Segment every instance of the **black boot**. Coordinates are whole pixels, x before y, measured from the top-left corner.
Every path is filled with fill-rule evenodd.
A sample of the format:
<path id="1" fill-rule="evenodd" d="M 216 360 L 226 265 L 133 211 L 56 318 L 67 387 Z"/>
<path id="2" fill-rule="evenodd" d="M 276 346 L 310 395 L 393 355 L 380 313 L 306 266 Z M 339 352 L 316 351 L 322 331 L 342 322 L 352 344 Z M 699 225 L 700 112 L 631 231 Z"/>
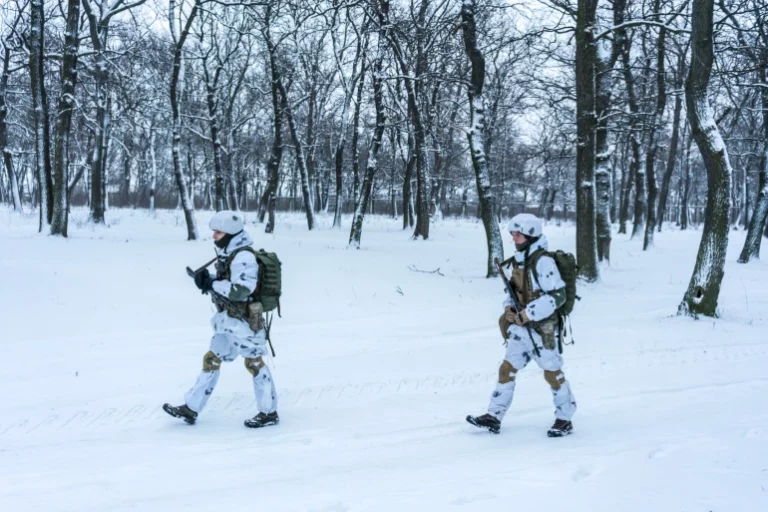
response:
<path id="1" fill-rule="evenodd" d="M 196 423 L 197 413 L 189 408 L 186 404 L 179 406 L 172 406 L 167 403 L 163 405 L 163 410 L 171 416 L 179 418 L 183 418 L 185 422 L 191 425 Z"/>
<path id="2" fill-rule="evenodd" d="M 481 428 L 486 428 L 493 433 L 498 434 L 500 430 L 500 421 L 494 416 L 490 414 L 485 414 L 477 417 L 471 416 L 467 416 L 466 420 L 471 424 Z"/>
<path id="3" fill-rule="evenodd" d="M 276 411 L 271 413 L 267 413 L 259 412 L 257 415 L 250 419 L 245 420 L 244 425 L 249 428 L 259 428 L 272 425 L 275 425 L 279 423 L 279 418 Z"/>
<path id="4" fill-rule="evenodd" d="M 552 427 L 547 432 L 548 437 L 563 437 L 571 434 L 573 430 L 573 426 L 571 422 L 566 420 L 560 419 L 556 419 Z"/>

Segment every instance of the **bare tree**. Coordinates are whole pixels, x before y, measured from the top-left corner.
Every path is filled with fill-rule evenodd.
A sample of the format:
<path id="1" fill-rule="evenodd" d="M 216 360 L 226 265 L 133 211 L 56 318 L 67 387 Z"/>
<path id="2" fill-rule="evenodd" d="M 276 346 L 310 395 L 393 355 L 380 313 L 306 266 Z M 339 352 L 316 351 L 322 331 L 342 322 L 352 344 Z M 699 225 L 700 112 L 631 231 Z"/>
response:
<path id="1" fill-rule="evenodd" d="M 181 165 L 181 124 L 178 93 L 178 87 L 183 55 L 183 49 L 196 17 L 202 8 L 203 0 L 195 0 L 185 22 L 183 21 L 182 4 L 176 13 L 176 0 L 171 0 L 169 4 L 168 19 L 174 46 L 172 71 L 169 90 L 170 103 L 172 116 L 172 154 L 173 172 L 185 217 L 187 229 L 187 240 L 196 240 L 198 237 L 193 205 L 191 204 Z"/>
<path id="2" fill-rule="evenodd" d="M 576 64 L 577 130 L 578 138 L 577 155 L 576 202 L 577 215 L 576 252 L 580 276 L 588 281 L 595 281 L 600 277 L 597 265 L 597 250 L 595 172 L 595 140 L 596 126 L 595 83 L 597 59 L 597 51 L 595 41 L 597 0 L 579 0 L 576 27 Z"/>
<path id="3" fill-rule="evenodd" d="M 13 165 L 13 156 L 8 146 L 8 127 L 7 120 L 8 110 L 7 96 L 10 73 L 10 67 L 12 46 L 11 42 L 15 31 L 21 20 L 22 11 L 19 8 L 9 24 L 9 34 L 0 41 L 2 48 L 2 73 L 0 76 L 0 152 L 2 156 L 3 165 L 6 171 L 8 178 L 9 195 L 13 203 L 14 209 L 19 212 L 23 212 L 23 207 L 19 191 L 19 187 Z"/>
<path id="4" fill-rule="evenodd" d="M 492 277 L 498 274 L 493 259 L 503 260 L 503 245 L 498 224 L 495 218 L 495 199 L 492 191 L 485 150 L 485 104 L 483 96 L 483 89 L 485 78 L 485 59 L 479 48 L 477 37 L 477 29 L 475 21 L 476 5 L 475 0 L 465 0 L 462 6 L 460 15 L 465 49 L 466 54 L 471 63 L 471 80 L 467 87 L 467 91 L 470 109 L 470 126 L 467 134 L 472 162 L 475 174 L 481 216 L 486 234 L 487 246 L 487 277 Z"/>
<path id="5" fill-rule="evenodd" d="M 729 218 L 731 199 L 731 169 L 727 149 L 713 118 L 708 97 L 709 84 L 714 60 L 713 35 L 714 0 L 700 0 L 693 3 L 691 15 L 692 26 L 691 43 L 692 54 L 690 70 L 686 82 L 686 104 L 692 133 L 702 156 L 707 172 L 708 191 L 703 232 L 695 267 L 688 288 L 678 310 L 678 314 L 717 316 L 717 303 L 724 274 L 723 270 L 728 242 Z"/>
<path id="6" fill-rule="evenodd" d="M 68 219 L 68 177 L 67 172 L 68 150 L 72 119 L 75 106 L 75 90 L 77 79 L 77 56 L 79 48 L 79 32 L 80 0 L 68 0 L 67 21 L 61 75 L 61 88 L 54 135 L 55 148 L 53 172 L 53 186 L 54 208 L 50 234 L 55 235 L 67 236 Z"/>
<path id="7" fill-rule="evenodd" d="M 44 35 L 44 12 L 42 0 L 31 0 L 30 7 L 31 8 L 29 46 L 29 75 L 31 83 L 33 118 L 35 137 L 35 162 L 34 166 L 38 183 L 39 209 L 39 231 L 42 232 L 43 226 L 50 223 L 51 204 L 50 199 L 51 182 L 48 150 L 49 146 L 48 140 L 49 136 L 47 116 L 47 100 L 45 91 L 43 67 Z"/>

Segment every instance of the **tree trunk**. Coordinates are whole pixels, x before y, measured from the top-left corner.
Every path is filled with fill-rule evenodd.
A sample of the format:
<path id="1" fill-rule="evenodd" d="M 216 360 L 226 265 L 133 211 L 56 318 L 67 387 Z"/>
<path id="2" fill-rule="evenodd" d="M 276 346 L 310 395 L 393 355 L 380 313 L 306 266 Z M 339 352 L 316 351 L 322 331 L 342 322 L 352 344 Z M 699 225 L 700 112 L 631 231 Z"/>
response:
<path id="1" fill-rule="evenodd" d="M 429 0 L 421 0 L 417 19 L 416 40 L 416 63 L 415 68 L 412 72 L 409 67 L 403 50 L 396 32 L 390 32 L 388 39 L 402 76 L 408 104 L 408 115 L 413 131 L 415 167 L 417 180 L 416 223 L 413 235 L 414 239 L 422 238 L 426 240 L 429 235 L 430 220 L 429 213 L 429 182 L 426 155 L 426 140 L 420 104 L 420 77 L 426 70 L 424 48 L 426 35 L 425 30 L 425 21 Z M 379 0 L 379 11 L 380 23 L 390 24 L 389 16 L 390 4 L 389 0 Z"/>
<path id="2" fill-rule="evenodd" d="M 678 314 L 717 316 L 717 304 L 723 275 L 728 239 L 730 205 L 731 169 L 727 150 L 712 115 L 708 99 L 708 89 L 714 57 L 713 46 L 713 26 L 714 0 L 699 0 L 692 5 L 691 64 L 686 84 L 686 102 L 690 126 L 707 171 L 708 192 L 703 232 L 695 267 L 686 293 L 678 309 Z"/>
<path id="3" fill-rule="evenodd" d="M 761 232 L 768 236 L 768 107 L 768 48 L 763 48 L 760 61 L 761 65 L 757 71 L 759 81 L 761 85 L 762 127 L 762 153 L 760 163 L 757 198 L 747 232 L 745 243 L 738 260 L 739 263 L 746 263 L 753 259 L 759 259 L 761 240 Z"/>
<path id="4" fill-rule="evenodd" d="M 156 188 L 157 174 L 156 151 L 156 131 L 153 126 L 151 130 L 150 139 L 150 157 L 151 169 L 149 191 L 149 211 L 150 215 L 155 216 L 155 210 Z"/>
<path id="5" fill-rule="evenodd" d="M 365 212 L 370 200 L 375 175 L 378 169 L 378 155 L 381 148 L 384 131 L 386 127 L 386 118 L 383 101 L 383 64 L 386 40 L 389 27 L 384 25 L 379 25 L 379 38 L 376 59 L 373 66 L 371 76 L 374 102 L 376 113 L 376 125 L 370 147 L 369 154 L 362 186 L 356 206 L 350 233 L 349 245 L 359 249 Z M 364 84 L 364 76 L 365 64 L 361 69 L 360 85 Z M 359 89 L 357 111 L 358 111 L 363 90 Z"/>
<path id="6" fill-rule="evenodd" d="M 282 115 L 279 89 L 276 83 L 281 79 L 276 60 L 276 49 L 272 47 L 269 50 L 269 59 L 271 83 L 271 93 L 273 112 L 273 142 L 270 157 L 267 163 L 267 182 L 262 195 L 259 207 L 259 221 L 263 222 L 268 213 L 268 220 L 265 229 L 265 233 L 273 233 L 275 228 L 275 216 L 276 196 L 279 179 L 279 168 L 281 163 L 283 150 L 282 139 Z M 268 37 L 271 8 L 267 6 L 264 34 L 266 40 Z"/>
<path id="7" fill-rule="evenodd" d="M 766 227 L 766 221 L 768 218 L 768 104 L 764 104 L 763 118 L 764 130 L 763 153 L 761 157 L 758 187 L 758 195 L 749 225 L 745 242 L 738 261 L 740 263 L 747 263 L 753 259 L 759 259 L 762 235 Z M 768 96 L 768 89 L 763 91 L 763 96 Z"/>
<path id="8" fill-rule="evenodd" d="M 678 66 L 675 83 L 676 97 L 675 101 L 673 125 L 672 133 L 668 153 L 666 167 L 662 182 L 657 213 L 658 221 L 658 231 L 661 232 L 666 211 L 671 179 L 675 166 L 678 154 L 678 150 L 683 98 L 682 81 L 685 63 L 685 55 L 681 54 L 679 58 Z"/>
<path id="9" fill-rule="evenodd" d="M 461 10 L 461 19 L 465 52 L 471 63 L 471 81 L 467 90 L 470 109 L 470 128 L 467 136 L 476 180 L 480 212 L 486 234 L 487 248 L 487 277 L 492 277 L 498 275 L 493 259 L 504 260 L 502 239 L 495 217 L 495 199 L 492 191 L 485 149 L 486 126 L 484 117 L 485 109 L 483 94 L 483 89 L 485 77 L 485 60 L 478 46 L 475 18 L 476 5 L 475 0 L 464 0 Z"/>
<path id="10" fill-rule="evenodd" d="M 180 152 L 181 148 L 181 125 L 178 92 L 178 85 L 182 62 L 182 54 L 183 46 L 187 38 L 194 20 L 201 8 L 201 0 L 195 1 L 177 41 L 174 35 L 175 43 L 173 61 L 172 75 L 170 85 L 170 101 L 172 113 L 172 162 L 174 175 L 185 216 L 188 240 L 196 240 L 198 236 L 193 206 L 190 202 L 186 183 L 182 169 Z M 176 22 L 173 9 L 169 10 L 169 22 L 174 28 Z M 171 31 L 175 33 L 175 29 Z"/>
<path id="11" fill-rule="evenodd" d="M 646 174 L 648 190 L 647 207 L 647 220 L 645 229 L 643 250 L 647 250 L 653 243 L 657 220 L 656 203 L 658 192 L 655 169 L 656 159 L 662 127 L 662 120 L 666 105 L 665 55 L 666 35 L 666 29 L 662 26 L 659 30 L 659 36 L 657 44 L 657 56 L 656 89 L 657 97 L 656 108 L 653 115 L 646 158 Z M 660 13 L 660 0 L 655 0 L 654 8 L 657 18 Z"/>
<path id="12" fill-rule="evenodd" d="M 402 197 L 403 199 L 403 228 L 404 230 L 414 226 L 412 193 L 412 185 L 411 185 L 413 170 L 416 162 L 415 155 L 410 155 L 406 166 L 404 176 Z"/>
<path id="13" fill-rule="evenodd" d="M 53 184 L 54 208 L 50 234 L 67 237 L 68 219 L 68 148 L 71 129 L 71 122 L 75 105 L 75 90 L 77 79 L 77 56 L 80 38 L 78 33 L 79 23 L 80 0 L 68 0 L 67 18 L 61 76 L 61 89 L 55 128 L 55 150 L 53 176 Z"/>
<path id="14" fill-rule="evenodd" d="M 360 79 L 360 89 L 359 96 L 362 96 L 362 88 L 365 65 L 365 49 L 359 38 L 355 59 L 352 67 L 351 82 L 347 88 L 345 82 L 344 91 L 345 95 L 341 115 L 341 122 L 339 138 L 336 145 L 334 162 L 335 166 L 335 208 L 333 224 L 333 228 L 341 228 L 343 209 L 343 158 L 346 142 L 348 123 L 348 112 L 353 98 L 356 94 L 356 81 Z M 358 186 L 358 175 L 357 164 L 353 164 L 354 168 L 354 176 L 352 197 L 355 202 Z M 359 99 L 355 108 L 355 131 L 359 120 Z M 358 77 L 357 70 L 358 62 L 361 62 L 360 73 Z"/>
<path id="15" fill-rule="evenodd" d="M 208 111 L 208 123 L 212 146 L 212 155 L 214 167 L 215 201 L 215 211 L 221 211 L 227 208 L 225 197 L 226 191 L 224 175 L 222 164 L 222 152 L 218 121 L 217 89 L 218 81 L 221 71 L 221 67 L 217 67 L 212 78 L 208 70 L 207 59 L 203 59 L 203 67 L 206 90 L 206 103 Z"/>
<path id="16" fill-rule="evenodd" d="M 620 198 L 619 213 L 619 226 L 618 233 L 622 234 L 626 234 L 627 230 L 626 226 L 629 215 L 629 203 L 633 187 L 634 177 L 632 173 L 633 168 L 631 164 L 627 167 L 627 158 L 629 151 L 631 133 L 625 142 L 623 146 L 621 166 L 621 187 L 619 193 Z"/>
<path id="17" fill-rule="evenodd" d="M 611 211 L 612 195 L 612 173 L 611 164 L 614 148 L 609 142 L 608 118 L 610 109 L 612 83 L 611 74 L 618 55 L 618 49 L 614 46 L 609 54 L 605 48 L 598 48 L 595 56 L 596 72 L 595 86 L 596 90 L 596 109 L 597 113 L 595 143 L 595 173 L 597 254 L 598 261 L 610 261 L 610 252 L 612 233 Z"/>
<path id="18" fill-rule="evenodd" d="M 284 114 L 288 123 L 289 131 L 293 140 L 295 150 L 296 160 L 300 176 L 302 189 L 302 194 L 304 202 L 304 206 L 309 231 L 315 228 L 315 222 L 313 200 L 310 190 L 308 173 L 306 165 L 302 143 L 299 137 L 294 117 L 292 108 L 289 103 L 286 90 L 281 79 L 277 79 L 277 83 L 281 96 L 281 103 Z M 272 44 L 270 40 L 269 44 Z"/>
<path id="19" fill-rule="evenodd" d="M 367 52 L 363 52 L 359 81 L 357 85 L 357 89 L 353 114 L 351 149 L 351 155 L 353 175 L 353 195 L 352 193 L 353 204 L 357 205 L 359 200 L 360 188 L 360 174 L 359 169 L 360 165 L 359 146 L 359 138 L 360 116 L 362 106 L 364 83 L 365 85 L 366 57 Z M 377 89 L 374 85 L 374 94 Z"/>
<path id="20" fill-rule="evenodd" d="M 8 109 L 6 100 L 7 94 L 7 88 L 9 76 L 10 50 L 7 46 L 3 45 L 3 60 L 2 75 L 0 75 L 0 155 L 2 155 L 3 165 L 8 176 L 9 192 L 14 206 L 14 210 L 18 212 L 23 212 L 23 207 L 16 175 L 13 169 L 13 160 L 12 155 L 7 145 L 7 117 Z"/>
<path id="21" fill-rule="evenodd" d="M 626 30 L 623 26 L 625 19 L 627 0 L 614 0 L 614 26 L 623 27 L 616 30 L 616 44 L 620 52 L 631 117 L 629 125 L 631 150 L 630 173 L 634 179 L 635 189 L 634 218 L 631 238 L 637 236 L 642 231 L 646 209 L 645 177 L 641 164 L 641 145 L 638 136 L 640 110 L 635 89 L 635 83 L 631 67 L 630 44 L 627 35 Z"/>
<path id="22" fill-rule="evenodd" d="M 597 0 L 579 0 L 576 27 L 576 61 L 577 135 L 578 140 L 577 151 L 576 204 L 576 253 L 579 275 L 589 282 L 595 282 L 599 277 L 597 262 L 596 199 L 595 182 L 595 133 L 597 125 L 596 118 L 595 85 L 597 52 L 594 37 L 596 16 Z"/>
<path id="23" fill-rule="evenodd" d="M 45 169 L 44 123 L 42 106 L 43 70 L 43 0 L 31 0 L 29 44 L 29 70 L 32 96 L 33 122 L 35 134 L 35 150 L 34 167 L 38 185 L 39 225 L 39 231 L 42 232 L 44 225 L 48 224 L 49 214 L 49 196 L 50 192 Z"/>

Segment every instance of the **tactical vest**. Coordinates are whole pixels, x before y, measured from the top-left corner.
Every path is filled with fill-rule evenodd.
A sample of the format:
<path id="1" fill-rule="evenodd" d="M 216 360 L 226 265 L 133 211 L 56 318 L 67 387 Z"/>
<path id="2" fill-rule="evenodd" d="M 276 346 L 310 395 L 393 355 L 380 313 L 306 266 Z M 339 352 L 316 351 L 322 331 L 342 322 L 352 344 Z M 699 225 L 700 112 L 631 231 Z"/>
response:
<path id="1" fill-rule="evenodd" d="M 249 322 L 249 324 L 253 323 L 252 328 L 254 331 L 260 330 L 253 328 L 261 325 L 260 318 L 251 322 L 251 317 L 255 312 L 251 306 L 251 296 L 248 297 L 248 301 L 217 301 L 214 293 L 213 300 L 219 312 L 224 311 L 231 317 Z M 231 265 L 236 255 L 241 251 L 255 252 L 251 247 L 243 247 L 233 251 L 230 255 L 225 258 L 221 258 L 216 262 L 217 280 L 231 280 Z"/>
<path id="2" fill-rule="evenodd" d="M 543 294 L 540 290 L 534 291 L 532 272 L 535 272 L 535 265 L 538 261 L 538 258 L 534 258 L 530 256 L 526 259 L 524 264 L 519 263 L 513 259 L 511 261 L 512 267 L 511 278 L 514 282 L 518 300 L 524 308 Z"/>

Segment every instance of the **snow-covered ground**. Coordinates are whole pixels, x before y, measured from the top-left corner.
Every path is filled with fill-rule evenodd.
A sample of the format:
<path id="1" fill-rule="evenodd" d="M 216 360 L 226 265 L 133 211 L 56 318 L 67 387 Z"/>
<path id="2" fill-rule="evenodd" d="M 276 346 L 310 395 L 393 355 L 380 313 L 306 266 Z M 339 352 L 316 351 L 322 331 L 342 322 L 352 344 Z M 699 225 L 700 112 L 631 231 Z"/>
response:
<path id="1" fill-rule="evenodd" d="M 283 319 L 276 319 L 272 334 L 277 354 L 273 371 L 280 396 L 281 425 L 261 430 L 244 429 L 242 420 L 256 413 L 248 374 L 240 361 L 226 365 L 214 396 L 194 427 L 163 414 L 162 402 L 179 403 L 196 376 L 209 341 L 211 304 L 198 292 L 183 269 L 204 263 L 213 256 L 206 212 L 196 213 L 204 240 L 186 243 L 182 216 L 176 212 L 161 212 L 152 220 L 144 211 L 111 210 L 109 227 L 91 227 L 84 209 L 73 212 L 68 240 L 36 234 L 36 215 L 21 216 L 0 210 L 0 362 L 0 511 L 87 511 L 473 511 L 502 510 L 569 512 L 765 512 L 768 502 L 768 263 L 735 264 L 744 234 L 732 233 L 721 301 L 722 319 L 697 321 L 674 316 L 691 274 L 701 232 L 666 231 L 656 236 L 656 248 L 644 254 L 640 242 L 615 235 L 612 263 L 599 284 L 584 286 L 572 320 L 576 344 L 566 348 L 566 372 L 579 403 L 574 436 L 550 440 L 545 434 L 553 419 L 550 393 L 540 370 L 531 364 L 518 378 L 517 396 L 498 436 L 467 425 L 464 416 L 484 412 L 504 352 L 496 323 L 504 294 L 500 281 L 485 279 L 484 234 L 480 222 L 452 219 L 434 222 L 428 242 L 412 242 L 398 220 L 371 218 L 365 225 L 362 250 L 347 250 L 349 218 L 343 231 L 331 230 L 329 218 L 320 218 L 321 229 L 308 233 L 301 215 L 279 217 L 276 235 L 265 235 L 261 226 L 249 225 L 257 246 L 277 251 L 284 263 Z M 545 227 L 552 246 L 574 250 L 573 227 Z"/>

